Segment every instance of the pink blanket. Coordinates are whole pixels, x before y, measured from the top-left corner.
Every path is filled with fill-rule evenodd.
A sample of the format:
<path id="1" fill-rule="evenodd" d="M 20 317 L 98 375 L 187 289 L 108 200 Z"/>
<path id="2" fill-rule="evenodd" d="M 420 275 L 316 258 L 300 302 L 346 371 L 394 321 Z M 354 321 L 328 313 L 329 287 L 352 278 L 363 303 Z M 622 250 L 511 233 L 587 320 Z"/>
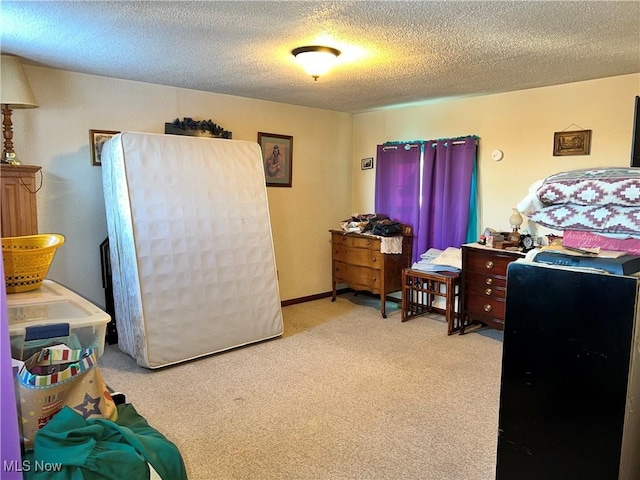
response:
<path id="1" fill-rule="evenodd" d="M 640 239 L 632 238 L 615 238 L 591 232 L 572 230 L 565 230 L 563 233 L 563 245 L 576 248 L 599 248 L 603 250 L 623 251 L 633 255 L 640 255 Z"/>

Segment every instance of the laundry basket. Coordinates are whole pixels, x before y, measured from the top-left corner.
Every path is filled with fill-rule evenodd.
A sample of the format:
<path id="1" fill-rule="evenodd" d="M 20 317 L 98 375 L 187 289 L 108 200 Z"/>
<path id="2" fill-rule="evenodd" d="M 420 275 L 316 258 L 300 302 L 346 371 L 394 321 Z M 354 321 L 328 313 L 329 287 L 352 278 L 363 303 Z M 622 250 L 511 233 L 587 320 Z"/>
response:
<path id="1" fill-rule="evenodd" d="M 65 240 L 63 236 L 58 234 L 40 234 L 24 236 L 2 238 L 2 250 L 6 288 L 6 293 L 16 293 L 34 290 L 40 287 L 47 274 L 57 248 L 63 244 Z"/>

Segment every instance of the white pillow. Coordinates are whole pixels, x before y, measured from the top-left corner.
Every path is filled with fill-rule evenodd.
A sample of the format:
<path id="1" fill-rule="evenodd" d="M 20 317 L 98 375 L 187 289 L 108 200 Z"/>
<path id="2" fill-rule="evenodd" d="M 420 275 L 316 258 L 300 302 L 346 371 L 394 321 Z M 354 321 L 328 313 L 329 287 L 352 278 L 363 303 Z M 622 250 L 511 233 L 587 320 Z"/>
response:
<path id="1" fill-rule="evenodd" d="M 439 265 L 444 265 L 462 269 L 462 264 L 461 249 L 454 247 L 447 247 L 444 251 L 433 260 L 433 263 Z"/>

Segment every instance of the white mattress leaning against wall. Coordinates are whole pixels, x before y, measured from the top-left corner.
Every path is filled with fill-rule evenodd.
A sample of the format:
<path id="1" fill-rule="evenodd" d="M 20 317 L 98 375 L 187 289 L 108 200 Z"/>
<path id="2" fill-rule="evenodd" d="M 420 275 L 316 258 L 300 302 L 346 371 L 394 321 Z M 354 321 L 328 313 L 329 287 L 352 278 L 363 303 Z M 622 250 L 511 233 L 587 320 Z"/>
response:
<path id="1" fill-rule="evenodd" d="M 282 335 L 283 327 L 261 149 L 256 142 L 128 132 L 122 132 L 106 142 L 102 152 L 103 181 L 113 278 L 114 299 L 120 349 L 132 356 L 142 367 L 157 368 Z"/>

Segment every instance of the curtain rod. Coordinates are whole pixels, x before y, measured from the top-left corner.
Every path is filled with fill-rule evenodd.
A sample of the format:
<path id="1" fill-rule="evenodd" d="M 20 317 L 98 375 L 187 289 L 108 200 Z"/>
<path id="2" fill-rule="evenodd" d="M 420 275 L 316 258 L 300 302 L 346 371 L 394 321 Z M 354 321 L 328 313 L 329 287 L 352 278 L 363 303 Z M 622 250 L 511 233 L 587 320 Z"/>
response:
<path id="1" fill-rule="evenodd" d="M 422 144 L 412 144 L 408 143 L 404 145 L 404 147 L 407 151 L 411 148 L 416 148 L 420 146 Z M 390 145 L 388 146 L 383 146 L 383 151 L 385 151 L 389 149 L 397 149 L 399 145 Z M 464 144 L 465 144 L 465 141 L 454 141 L 450 143 L 453 145 Z M 438 142 L 431 143 L 432 148 L 436 146 Z M 476 146 L 478 144 L 477 139 L 475 142 Z"/>

